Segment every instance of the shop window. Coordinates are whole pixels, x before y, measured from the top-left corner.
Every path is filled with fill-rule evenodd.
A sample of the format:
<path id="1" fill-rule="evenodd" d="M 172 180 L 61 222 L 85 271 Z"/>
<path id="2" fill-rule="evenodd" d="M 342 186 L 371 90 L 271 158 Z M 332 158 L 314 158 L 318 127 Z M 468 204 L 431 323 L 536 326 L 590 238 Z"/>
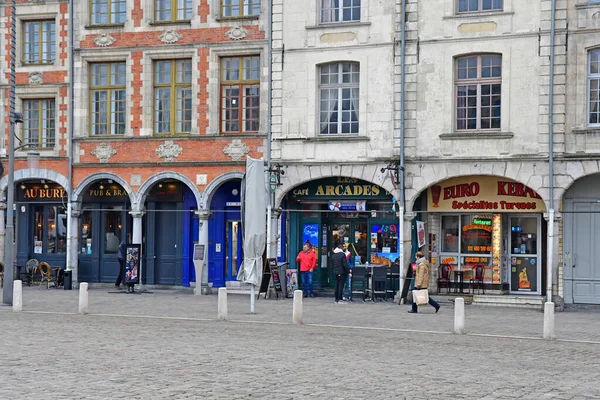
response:
<path id="1" fill-rule="evenodd" d="M 459 216 L 442 216 L 442 252 L 453 253 L 458 253 L 459 239 Z"/>
<path id="2" fill-rule="evenodd" d="M 537 255 L 538 251 L 537 246 L 537 218 L 531 217 L 511 217 L 511 250 L 512 254 Z"/>
<path id="3" fill-rule="evenodd" d="M 126 20 L 126 0 L 91 0 L 91 25 L 102 24 L 124 24 Z"/>
<path id="4" fill-rule="evenodd" d="M 65 207 L 59 206 L 35 206 L 33 209 L 33 254 L 62 254 L 66 252 L 66 241 L 67 237 L 66 232 L 66 211 Z"/>
<path id="5" fill-rule="evenodd" d="M 116 254 L 121 240 L 122 228 L 122 214 L 121 210 L 113 211 L 107 209 L 104 213 L 105 233 L 105 253 L 110 254 Z"/>
<path id="6" fill-rule="evenodd" d="M 93 236 L 92 223 L 92 211 L 87 210 L 82 212 L 81 218 L 81 222 L 80 229 L 81 227 L 80 238 L 80 250 L 81 254 L 86 254 L 91 255 L 92 253 Z"/>
<path id="7" fill-rule="evenodd" d="M 55 144 L 55 99 L 39 99 L 37 100 L 24 100 L 23 103 L 24 116 L 23 121 L 23 142 L 29 145 L 29 148 L 46 149 L 54 148 Z"/>
<path id="8" fill-rule="evenodd" d="M 590 51 L 589 57 L 588 80 L 588 115 L 589 113 L 588 124 L 591 126 L 600 126 L 600 48 L 599 50 Z"/>
<path id="9" fill-rule="evenodd" d="M 320 0 L 321 19 L 321 23 L 328 23 L 345 22 L 360 21 L 361 15 L 361 0 Z"/>
<path id="10" fill-rule="evenodd" d="M 25 21 L 23 24 L 23 64 L 29 65 L 50 64 L 55 63 L 55 40 L 56 32 L 54 20 L 45 20 L 41 21 Z"/>
<path id="11" fill-rule="evenodd" d="M 472 254 L 490 254 L 492 250 L 492 220 L 491 216 L 487 217 L 464 215 L 461 218 L 461 253 Z"/>
<path id="12" fill-rule="evenodd" d="M 185 59 L 183 60 L 164 60 L 156 61 L 154 67 L 154 131 L 158 134 L 179 134 L 191 132 L 192 100 L 192 63 L 191 59 Z"/>
<path id="13" fill-rule="evenodd" d="M 99 63 L 91 64 L 90 85 L 91 113 L 90 123 L 92 135 L 106 135 L 125 134 L 126 85 L 126 66 L 125 62 L 115 62 L 113 63 Z"/>
<path id="14" fill-rule="evenodd" d="M 247 56 L 245 57 L 227 57 L 221 59 L 221 133 L 259 132 L 260 93 L 260 56 Z"/>
<path id="15" fill-rule="evenodd" d="M 260 0 L 221 0 L 221 13 L 222 17 L 239 17 L 259 15 L 260 13 Z"/>
<path id="16" fill-rule="evenodd" d="M 155 21 L 167 22 L 182 21 L 189 21 L 192 17 L 192 8 L 193 4 L 192 0 L 155 0 Z"/>
<path id="17" fill-rule="evenodd" d="M 501 111 L 502 59 L 501 55 L 477 55 L 458 58 L 456 62 L 456 130 L 461 131 L 492 130 L 499 130 L 501 126 Z"/>
<path id="18" fill-rule="evenodd" d="M 457 9 L 459 13 L 475 12 L 490 11 L 503 11 L 503 0 L 458 0 Z"/>
<path id="19" fill-rule="evenodd" d="M 358 134 L 359 130 L 359 97 L 360 67 L 359 63 L 351 62 L 341 62 L 322 65 L 319 69 L 319 82 L 320 104 L 319 108 L 320 122 L 320 126 L 319 130 L 321 134 Z"/>

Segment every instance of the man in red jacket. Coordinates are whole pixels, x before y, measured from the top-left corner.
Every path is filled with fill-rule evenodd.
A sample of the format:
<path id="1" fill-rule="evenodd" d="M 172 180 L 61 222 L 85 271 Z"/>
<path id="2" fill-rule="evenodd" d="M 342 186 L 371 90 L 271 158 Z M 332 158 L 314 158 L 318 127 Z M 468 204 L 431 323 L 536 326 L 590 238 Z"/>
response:
<path id="1" fill-rule="evenodd" d="M 316 256 L 309 243 L 305 243 L 303 247 L 303 251 L 300 252 L 295 260 L 300 263 L 300 270 L 302 278 L 302 282 L 304 297 L 310 296 L 312 299 L 314 296 L 313 287 L 312 283 L 313 271 L 316 267 Z"/>

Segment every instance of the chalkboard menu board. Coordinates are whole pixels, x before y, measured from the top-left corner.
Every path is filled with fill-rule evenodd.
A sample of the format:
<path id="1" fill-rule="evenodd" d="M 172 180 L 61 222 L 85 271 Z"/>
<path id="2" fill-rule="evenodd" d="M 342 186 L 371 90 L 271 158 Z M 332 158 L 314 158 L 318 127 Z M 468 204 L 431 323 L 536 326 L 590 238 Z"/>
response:
<path id="1" fill-rule="evenodd" d="M 268 259 L 269 270 L 270 269 L 273 283 L 277 296 L 278 294 L 283 292 L 282 289 L 281 277 L 280 276 L 276 258 L 270 258 L 271 259 Z"/>

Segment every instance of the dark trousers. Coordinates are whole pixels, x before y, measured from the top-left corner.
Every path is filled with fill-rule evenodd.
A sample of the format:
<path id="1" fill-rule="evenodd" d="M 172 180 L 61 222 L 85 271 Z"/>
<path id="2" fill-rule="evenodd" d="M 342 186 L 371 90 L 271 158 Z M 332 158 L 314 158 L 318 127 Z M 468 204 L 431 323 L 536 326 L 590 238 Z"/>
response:
<path id="1" fill-rule="evenodd" d="M 343 296 L 343 291 L 344 285 L 346 281 L 346 274 L 336 274 L 336 281 L 335 296 L 335 300 L 336 302 L 342 300 Z"/>
<path id="2" fill-rule="evenodd" d="M 429 300 L 428 304 L 435 308 L 435 309 L 439 308 L 439 304 L 434 300 L 430 297 L 429 296 Z M 417 312 L 417 305 L 414 300 L 414 296 L 413 298 L 412 307 L 412 311 L 415 312 Z"/>
<path id="3" fill-rule="evenodd" d="M 124 269 L 124 260 L 119 259 L 119 274 L 115 283 L 115 286 L 120 286 L 121 283 L 123 279 Z"/>

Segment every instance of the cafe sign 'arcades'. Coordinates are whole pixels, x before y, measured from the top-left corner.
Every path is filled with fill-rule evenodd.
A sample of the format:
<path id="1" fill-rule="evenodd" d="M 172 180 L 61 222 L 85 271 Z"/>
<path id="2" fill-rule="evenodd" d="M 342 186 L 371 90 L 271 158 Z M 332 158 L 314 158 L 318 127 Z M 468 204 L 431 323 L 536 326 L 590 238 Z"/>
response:
<path id="1" fill-rule="evenodd" d="M 467 176 L 463 177 L 452 178 L 432 186 L 428 190 L 428 210 L 432 211 L 449 212 L 447 211 L 462 212 L 485 211 L 520 213 L 526 212 L 535 213 L 547 211 L 543 200 L 535 191 L 523 184 L 507 178 L 490 176 Z"/>
<path id="2" fill-rule="evenodd" d="M 304 199 L 320 199 L 324 200 L 335 199 L 374 199 L 389 199 L 391 195 L 384 189 L 377 185 L 368 182 L 353 178 L 341 177 L 328 178 L 310 182 L 292 189 L 292 197 L 299 200 Z"/>

